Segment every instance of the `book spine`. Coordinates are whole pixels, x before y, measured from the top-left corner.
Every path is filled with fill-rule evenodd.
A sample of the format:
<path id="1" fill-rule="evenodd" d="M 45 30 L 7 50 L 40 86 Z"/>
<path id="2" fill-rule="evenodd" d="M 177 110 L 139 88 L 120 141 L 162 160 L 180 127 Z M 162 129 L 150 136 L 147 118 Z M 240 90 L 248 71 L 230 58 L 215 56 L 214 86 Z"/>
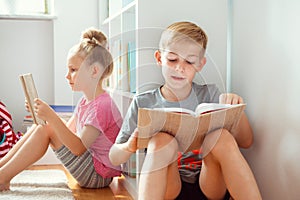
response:
<path id="1" fill-rule="evenodd" d="M 136 46 L 134 42 L 128 42 L 128 49 L 127 54 L 128 58 L 128 66 L 129 82 L 129 86 L 130 90 L 128 90 L 132 93 L 135 93 L 136 91 Z"/>

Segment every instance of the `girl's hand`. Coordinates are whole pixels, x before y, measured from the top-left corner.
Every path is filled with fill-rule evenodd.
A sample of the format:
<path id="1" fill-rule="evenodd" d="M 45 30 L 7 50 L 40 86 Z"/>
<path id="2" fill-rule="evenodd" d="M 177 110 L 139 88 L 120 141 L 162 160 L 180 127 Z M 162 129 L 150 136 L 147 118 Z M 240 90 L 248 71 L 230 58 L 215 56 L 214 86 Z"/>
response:
<path id="1" fill-rule="evenodd" d="M 25 108 L 27 112 L 31 112 L 30 111 L 29 105 L 27 100 L 25 98 Z"/>
<path id="2" fill-rule="evenodd" d="M 127 150 L 134 153 L 137 151 L 137 143 L 138 131 L 136 128 L 134 131 L 127 142 Z"/>
<path id="3" fill-rule="evenodd" d="M 232 93 L 223 93 L 225 94 L 221 94 L 219 97 L 219 103 L 224 104 L 240 104 L 244 103 L 243 99 L 239 95 Z"/>
<path id="4" fill-rule="evenodd" d="M 34 107 L 34 111 L 40 119 L 44 120 L 45 121 L 49 121 L 49 119 L 50 119 L 55 115 L 56 115 L 54 111 L 53 111 L 49 105 L 40 99 L 37 98 L 33 101 L 35 102 Z"/>

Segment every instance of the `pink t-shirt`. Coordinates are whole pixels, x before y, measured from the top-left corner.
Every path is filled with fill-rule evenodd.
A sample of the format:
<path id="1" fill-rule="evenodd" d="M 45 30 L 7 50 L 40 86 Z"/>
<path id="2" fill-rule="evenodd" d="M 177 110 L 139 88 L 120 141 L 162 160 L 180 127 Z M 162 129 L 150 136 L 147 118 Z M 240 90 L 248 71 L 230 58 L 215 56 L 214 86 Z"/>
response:
<path id="1" fill-rule="evenodd" d="M 96 139 L 94 143 L 90 146 L 89 150 L 92 154 L 95 168 L 96 172 L 105 178 L 110 177 L 119 176 L 121 172 L 120 166 L 117 167 L 112 165 L 109 159 L 109 151 L 112 145 L 113 145 L 118 134 L 122 123 L 122 118 L 118 109 L 116 105 L 108 93 L 103 93 L 94 99 L 93 101 L 89 102 L 83 97 L 79 102 L 75 110 L 75 114 L 77 117 L 77 122 L 76 127 L 78 136 L 81 137 L 83 127 L 86 125 L 90 125 L 98 129 L 101 133 Z"/>

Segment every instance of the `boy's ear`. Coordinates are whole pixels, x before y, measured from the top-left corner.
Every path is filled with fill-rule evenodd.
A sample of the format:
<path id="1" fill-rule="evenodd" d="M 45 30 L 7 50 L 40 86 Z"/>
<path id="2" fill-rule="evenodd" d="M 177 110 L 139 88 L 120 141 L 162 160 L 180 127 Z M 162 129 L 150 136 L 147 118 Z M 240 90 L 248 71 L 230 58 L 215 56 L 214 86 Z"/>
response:
<path id="1" fill-rule="evenodd" d="M 200 63 L 198 67 L 196 69 L 198 72 L 202 70 L 206 63 L 207 62 L 206 57 L 202 57 L 200 61 Z"/>
<path id="2" fill-rule="evenodd" d="M 156 50 L 154 54 L 154 56 L 158 65 L 161 66 L 161 52 L 158 50 Z"/>

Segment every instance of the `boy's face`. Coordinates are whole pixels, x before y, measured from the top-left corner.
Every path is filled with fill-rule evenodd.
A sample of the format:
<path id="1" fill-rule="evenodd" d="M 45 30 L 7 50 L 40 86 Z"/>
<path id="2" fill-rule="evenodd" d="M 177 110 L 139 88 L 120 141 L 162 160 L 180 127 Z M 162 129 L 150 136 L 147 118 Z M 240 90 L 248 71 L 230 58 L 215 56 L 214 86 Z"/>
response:
<path id="1" fill-rule="evenodd" d="M 189 41 L 181 41 L 168 45 L 162 52 L 158 51 L 155 53 L 155 57 L 159 65 L 162 66 L 162 73 L 165 80 L 165 84 L 174 89 L 182 88 L 187 86 L 191 86 L 193 80 L 196 73 L 202 69 L 206 62 L 205 56 L 203 58 L 201 50 L 203 49 L 197 44 L 193 42 Z"/>

